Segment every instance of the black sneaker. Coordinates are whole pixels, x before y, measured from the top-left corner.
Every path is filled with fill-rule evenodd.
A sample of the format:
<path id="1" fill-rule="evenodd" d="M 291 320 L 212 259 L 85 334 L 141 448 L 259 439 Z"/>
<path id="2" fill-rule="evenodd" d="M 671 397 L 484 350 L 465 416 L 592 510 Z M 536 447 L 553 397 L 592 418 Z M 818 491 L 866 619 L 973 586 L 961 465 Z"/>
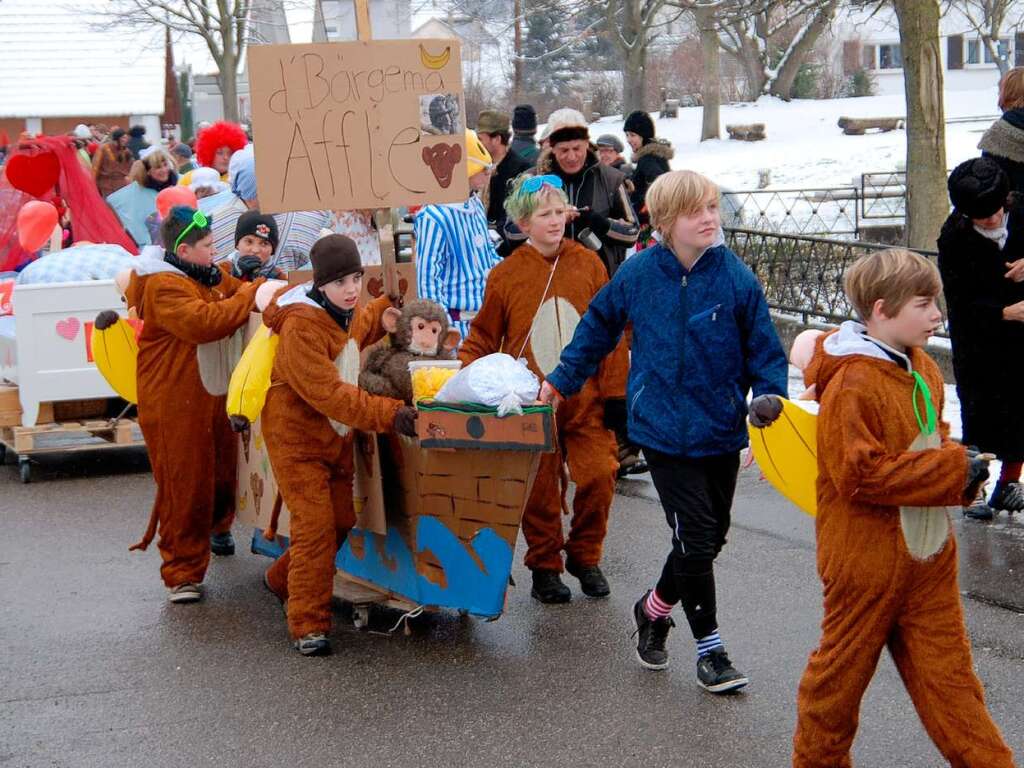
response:
<path id="1" fill-rule="evenodd" d="M 230 532 L 225 532 L 211 535 L 211 550 L 214 555 L 221 556 L 231 556 L 235 554 L 235 542 Z"/>
<path id="2" fill-rule="evenodd" d="M 994 518 L 995 512 L 985 501 L 983 497 L 963 507 L 963 514 L 965 518 L 982 521 L 990 521 Z"/>
<path id="3" fill-rule="evenodd" d="M 330 655 L 331 651 L 331 647 L 330 642 L 323 633 L 310 633 L 295 641 L 294 646 L 303 656 L 323 656 Z"/>
<path id="4" fill-rule="evenodd" d="M 638 637 L 636 655 L 639 662 L 643 667 L 652 670 L 665 670 L 668 666 L 669 657 L 665 646 L 669 630 L 675 626 L 673 619 L 669 617 L 653 620 L 648 617 L 644 610 L 644 605 L 650 594 L 649 590 L 634 604 L 633 613 L 636 629 L 633 635 Z"/>
<path id="5" fill-rule="evenodd" d="M 599 598 L 607 597 L 610 593 L 610 587 L 601 569 L 597 566 L 576 566 L 571 562 L 567 562 L 566 570 L 580 581 L 581 589 L 584 594 L 590 597 Z"/>
<path id="6" fill-rule="evenodd" d="M 988 503 L 988 506 L 995 510 L 1000 510 L 1012 513 L 1024 510 L 1024 493 L 1020 483 L 1012 482 L 998 482 Z"/>
<path id="7" fill-rule="evenodd" d="M 697 673 L 699 684 L 707 691 L 718 694 L 725 693 L 740 689 L 748 684 L 748 678 L 733 667 L 723 646 L 712 650 L 700 658 L 697 663 Z"/>
<path id="8" fill-rule="evenodd" d="M 533 585 L 531 592 L 532 597 L 543 603 L 550 604 L 567 603 L 571 601 L 571 591 L 562 581 L 558 572 L 551 570 L 537 570 L 532 572 Z"/>

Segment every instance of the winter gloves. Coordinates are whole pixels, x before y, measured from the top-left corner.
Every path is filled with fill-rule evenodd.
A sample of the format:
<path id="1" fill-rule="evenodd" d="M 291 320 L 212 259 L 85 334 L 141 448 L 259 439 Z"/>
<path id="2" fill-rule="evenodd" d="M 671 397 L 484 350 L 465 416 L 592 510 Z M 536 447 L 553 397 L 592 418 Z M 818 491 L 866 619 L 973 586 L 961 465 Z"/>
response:
<path id="1" fill-rule="evenodd" d="M 782 401 L 780 397 L 773 395 L 761 395 L 754 398 L 749 405 L 748 414 L 751 425 L 757 428 L 763 428 L 768 426 L 778 419 L 782 411 Z"/>
<path id="2" fill-rule="evenodd" d="M 988 466 L 990 455 L 986 456 L 973 447 L 968 447 L 966 453 L 968 468 L 963 498 L 968 501 L 973 501 L 977 495 L 980 488 L 989 477 Z"/>

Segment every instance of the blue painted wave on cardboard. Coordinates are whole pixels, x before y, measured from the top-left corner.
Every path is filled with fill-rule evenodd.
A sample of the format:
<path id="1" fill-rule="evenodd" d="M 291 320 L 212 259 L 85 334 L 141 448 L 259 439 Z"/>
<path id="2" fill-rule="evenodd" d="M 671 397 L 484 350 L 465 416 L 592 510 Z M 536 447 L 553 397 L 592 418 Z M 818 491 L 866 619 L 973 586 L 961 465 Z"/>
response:
<path id="1" fill-rule="evenodd" d="M 476 615 L 492 617 L 501 614 L 512 563 L 513 549 L 491 528 L 482 528 L 469 543 L 483 568 L 479 566 L 461 541 L 439 519 L 422 517 L 417 520 L 416 552 L 431 551 L 444 570 L 446 587 L 435 584 L 416 571 L 413 555 L 397 530 L 390 527 L 384 541 L 383 557 L 378 548 L 374 534 L 354 529 L 336 557 L 336 566 L 354 576 L 401 595 L 418 604 L 465 610 Z M 278 557 L 287 545 L 287 538 L 279 536 L 275 542 L 267 542 L 258 529 L 254 534 L 252 548 L 253 552 Z M 363 537 L 363 557 L 357 557 L 351 546 L 352 537 Z"/>

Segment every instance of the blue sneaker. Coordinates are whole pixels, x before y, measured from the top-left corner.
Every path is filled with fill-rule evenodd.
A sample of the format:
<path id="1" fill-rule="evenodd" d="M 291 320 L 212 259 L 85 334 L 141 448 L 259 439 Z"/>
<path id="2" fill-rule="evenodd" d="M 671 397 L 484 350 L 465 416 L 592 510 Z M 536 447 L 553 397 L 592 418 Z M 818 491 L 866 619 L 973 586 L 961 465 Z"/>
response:
<path id="1" fill-rule="evenodd" d="M 323 633 L 310 633 L 295 641 L 294 646 L 303 656 L 324 656 L 331 654 L 331 647 L 330 642 Z"/>

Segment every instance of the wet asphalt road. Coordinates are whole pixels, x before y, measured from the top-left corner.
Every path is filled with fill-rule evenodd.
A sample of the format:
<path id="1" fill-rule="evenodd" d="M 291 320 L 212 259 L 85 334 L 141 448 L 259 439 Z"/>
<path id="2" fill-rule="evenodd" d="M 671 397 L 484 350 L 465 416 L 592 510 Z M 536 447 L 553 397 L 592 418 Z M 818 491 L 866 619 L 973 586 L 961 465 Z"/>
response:
<path id="1" fill-rule="evenodd" d="M 93 459 L 47 460 L 35 469 L 31 486 L 18 483 L 16 464 L 0 468 L 0 765 L 81 767 L 142 766 L 662 766 L 787 766 L 797 684 L 820 621 L 820 591 L 814 568 L 812 523 L 747 470 L 741 474 L 732 537 L 718 563 L 720 622 L 731 656 L 753 681 L 744 694 L 716 699 L 696 687 L 692 643 L 684 627 L 671 636 L 672 669 L 659 674 L 642 670 L 633 659 L 631 605 L 658 574 L 669 535 L 646 482 L 622 483 L 603 562 L 614 591 L 610 600 L 589 601 L 578 594 L 569 606 L 543 607 L 529 598 L 529 574 L 518 564 L 506 615 L 490 624 L 447 613 L 417 619 L 410 634 L 384 634 L 398 614 L 375 614 L 370 632 L 355 631 L 343 607 L 337 610 L 333 658 L 305 660 L 289 648 L 280 607 L 259 582 L 266 559 L 245 552 L 213 562 L 207 578 L 207 599 L 197 606 L 170 606 L 158 577 L 158 553 L 128 553 L 144 529 L 154 488 L 142 454 L 132 451 Z M 967 621 L 990 708 L 1016 754 L 1024 754 L 1024 523 L 1004 518 L 994 525 L 960 524 Z M 891 662 L 886 656 L 864 702 L 855 756 L 857 766 L 917 768 L 944 764 L 922 730 Z"/>

